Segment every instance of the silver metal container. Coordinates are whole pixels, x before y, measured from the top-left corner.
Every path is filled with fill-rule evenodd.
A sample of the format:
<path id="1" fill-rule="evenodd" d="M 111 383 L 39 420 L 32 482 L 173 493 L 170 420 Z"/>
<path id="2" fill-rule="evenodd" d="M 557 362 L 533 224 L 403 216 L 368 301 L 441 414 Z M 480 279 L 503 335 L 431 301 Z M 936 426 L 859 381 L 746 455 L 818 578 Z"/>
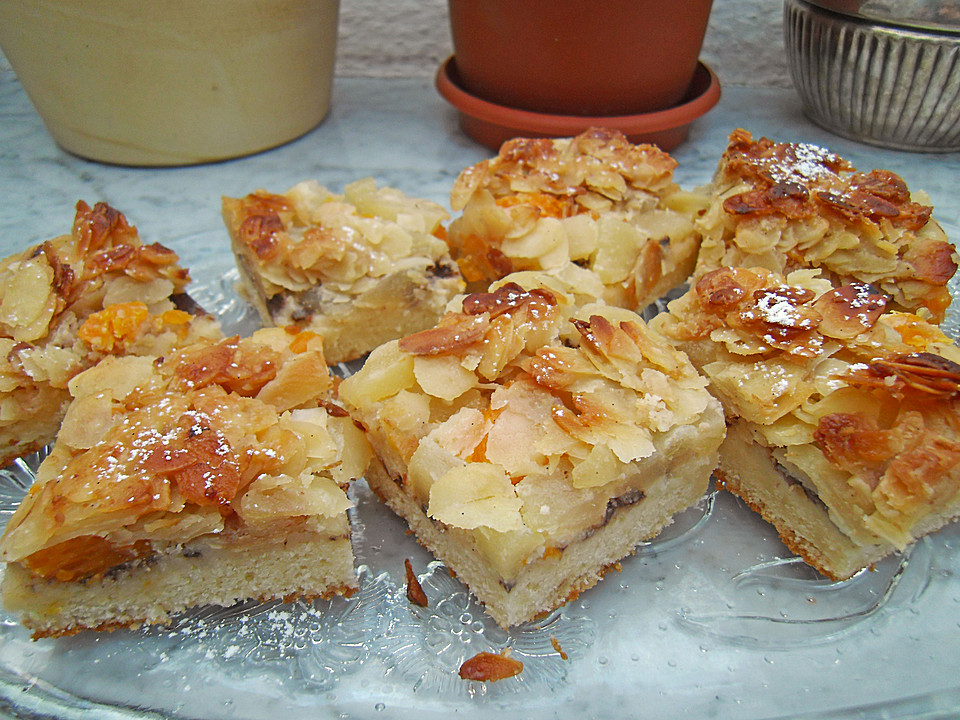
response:
<path id="1" fill-rule="evenodd" d="M 871 3 L 846 0 L 784 0 L 784 37 L 791 76 L 809 117 L 816 123 L 841 136 L 876 145 L 903 150 L 934 152 L 960 151 L 960 30 L 950 12 L 938 14 L 930 2 L 913 2 L 901 4 L 897 18 L 887 11 L 891 3 L 871 8 Z M 927 14 L 906 12 L 922 4 Z"/>
<path id="2" fill-rule="evenodd" d="M 810 4 L 842 14 L 867 20 L 923 30 L 954 32 L 960 32 L 960 0 L 809 0 Z"/>

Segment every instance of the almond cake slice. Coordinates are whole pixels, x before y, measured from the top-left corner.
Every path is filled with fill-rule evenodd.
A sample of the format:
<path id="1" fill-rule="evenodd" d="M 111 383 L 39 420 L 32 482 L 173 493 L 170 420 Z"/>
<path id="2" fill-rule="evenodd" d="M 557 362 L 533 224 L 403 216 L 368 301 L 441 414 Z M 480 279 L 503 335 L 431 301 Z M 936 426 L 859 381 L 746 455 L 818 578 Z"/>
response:
<path id="1" fill-rule="evenodd" d="M 266 326 L 296 326 L 322 335 L 327 359 L 331 364 L 357 359 L 384 342 L 434 325 L 449 300 L 463 289 L 463 282 L 442 238 L 447 211 L 428 200 L 414 199 L 393 188 L 378 188 L 372 178 L 349 184 L 342 195 L 334 194 L 314 181 L 303 182 L 281 195 L 258 191 L 240 199 L 222 198 L 223 215 L 245 291 Z"/>
<path id="2" fill-rule="evenodd" d="M 406 520 L 420 542 L 455 573 L 503 628 L 518 624 L 558 607 L 597 583 L 605 571 L 671 522 L 674 515 L 698 502 L 706 493 L 724 430 L 721 408 L 685 356 L 649 330 L 636 313 L 597 302 L 579 305 L 569 287 L 552 277 L 529 273 L 507 276 L 490 291 L 459 297 L 436 326 L 374 349 L 358 372 L 343 381 L 339 390 L 346 407 L 366 431 L 376 456 L 367 472 L 366 481 L 387 505 Z"/>
<path id="3" fill-rule="evenodd" d="M 587 292 L 613 305 L 639 311 L 685 281 L 693 269 L 700 239 L 693 222 L 698 212 L 707 206 L 708 197 L 684 191 L 672 180 L 677 161 L 653 145 L 634 145 L 618 132 L 593 128 L 573 138 L 553 139 L 518 138 L 504 143 L 498 155 L 462 171 L 451 192 L 451 207 L 462 212 L 449 226 L 448 242 L 471 289 L 485 289 L 487 284 L 515 271 L 538 270 L 564 274 Z"/>
<path id="4" fill-rule="evenodd" d="M 199 310 L 184 292 L 190 278 L 173 251 L 157 243 L 146 245 L 121 213 L 102 202 L 92 208 L 82 201 L 78 202 L 72 233 L 53 239 L 0 261 L 0 466 L 49 444 L 54 438 L 69 401 L 67 385 L 72 377 L 110 355 L 159 355 L 172 348 L 204 338 L 221 337 L 217 320 Z"/>
<path id="5" fill-rule="evenodd" d="M 37 471 L 37 478 L 0 539 L 0 556 L 7 564 L 2 582 L 3 603 L 40 637 L 165 622 L 182 609 L 209 604 L 227 606 L 245 599 L 314 598 L 356 591 L 348 514 L 347 482 L 361 475 L 371 454 L 366 439 L 335 400 L 336 380 L 329 374 L 318 335 L 271 328 L 259 330 L 251 338 L 201 342 L 160 358 L 110 357 L 71 380 L 72 401 L 55 445 Z"/>
<path id="6" fill-rule="evenodd" d="M 850 162 L 825 149 L 811 144 L 775 142 L 764 137 L 756 141 L 748 131 L 735 129 L 708 189 L 712 202 L 696 223 L 703 236 L 696 267 L 697 277 L 720 267 L 761 267 L 783 274 L 806 268 L 818 268 L 834 286 L 857 282 L 868 283 L 891 298 L 892 307 L 916 313 L 936 323 L 941 322 L 952 299 L 946 285 L 957 271 L 958 255 L 939 224 L 933 218 L 927 195 L 910 192 L 904 180 L 889 170 L 857 171 Z"/>
<path id="7" fill-rule="evenodd" d="M 842 580 L 960 516 L 960 350 L 938 328 L 914 314 L 887 310 L 888 299 L 860 282 L 834 288 L 814 270 L 797 270 L 785 277 L 763 269 L 722 268 L 703 275 L 690 290 L 650 323 L 685 352 L 710 381 L 710 389 L 722 402 L 729 425 L 717 472 L 721 485 L 741 497 L 775 527 L 786 546 L 831 579 Z"/>

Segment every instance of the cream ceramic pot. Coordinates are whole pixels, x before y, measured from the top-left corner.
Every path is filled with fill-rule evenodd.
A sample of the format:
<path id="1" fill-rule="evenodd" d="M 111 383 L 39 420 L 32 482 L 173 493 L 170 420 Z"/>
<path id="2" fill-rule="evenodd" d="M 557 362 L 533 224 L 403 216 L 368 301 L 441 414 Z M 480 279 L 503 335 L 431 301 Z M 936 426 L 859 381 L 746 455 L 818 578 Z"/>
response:
<path id="1" fill-rule="evenodd" d="M 0 45 L 54 140 L 67 151 L 95 160 L 126 165 L 182 165 L 225 159 L 267 149 L 298 137 L 317 125 L 329 110 L 335 55 L 339 0 L 42 0 L 0 0 Z"/>

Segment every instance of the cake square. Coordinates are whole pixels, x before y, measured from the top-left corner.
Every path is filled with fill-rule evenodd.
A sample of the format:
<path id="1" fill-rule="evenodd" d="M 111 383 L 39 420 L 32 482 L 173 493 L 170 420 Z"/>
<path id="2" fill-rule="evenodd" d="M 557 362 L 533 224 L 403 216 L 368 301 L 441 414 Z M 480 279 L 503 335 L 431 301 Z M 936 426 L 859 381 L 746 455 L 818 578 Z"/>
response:
<path id="1" fill-rule="evenodd" d="M 2 586 L 4 605 L 40 637 L 169 621 L 171 615 L 196 605 L 229 605 L 245 599 L 316 598 L 356 591 L 346 489 L 348 481 L 361 475 L 371 453 L 367 441 L 336 401 L 336 381 L 328 372 L 319 336 L 273 328 L 260 330 L 250 338 L 200 342 L 157 359 L 146 357 L 109 357 L 70 381 L 72 400 L 55 444 L 37 471 L 37 479 L 11 519 L 0 542 L 0 556 L 7 563 Z"/>
<path id="2" fill-rule="evenodd" d="M 103 202 L 91 207 L 81 200 L 77 205 L 72 233 L 50 240 L 0 261 L 0 466 L 49 444 L 54 438 L 69 401 L 68 381 L 74 376 L 109 355 L 162 354 L 171 348 L 205 338 L 221 337 L 217 321 L 199 309 L 184 292 L 190 278 L 173 251 L 157 243 L 146 245 L 121 213 Z"/>
<path id="3" fill-rule="evenodd" d="M 936 327 L 917 315 L 888 309 L 888 299 L 865 284 L 853 283 L 835 288 L 815 270 L 797 270 L 785 277 L 763 269 L 722 268 L 703 275 L 685 295 L 671 302 L 651 324 L 686 354 L 710 381 L 710 390 L 722 401 L 728 424 L 717 473 L 721 485 L 739 496 L 774 525 L 787 547 L 834 581 L 845 579 L 960 516 L 960 349 Z"/>
<path id="4" fill-rule="evenodd" d="M 246 294 L 267 326 L 294 326 L 317 333 L 324 338 L 326 358 L 331 364 L 357 359 L 384 342 L 434 325 L 447 302 L 464 287 L 458 270 L 448 253 L 442 223 L 449 215 L 442 207 L 430 201 L 411 198 L 394 188 L 378 188 L 372 178 L 348 184 L 342 196 L 333 193 L 315 182 L 303 182 L 281 195 L 258 191 L 240 199 L 223 198 L 223 215 Z"/>
<path id="5" fill-rule="evenodd" d="M 517 271 L 544 271 L 560 275 L 590 294 L 611 304 L 638 312 L 683 282 L 693 270 L 700 239 L 694 220 L 710 201 L 706 195 L 681 190 L 672 178 L 677 162 L 654 145 L 632 144 L 620 132 L 592 128 L 571 139 L 519 138 L 504 143 L 498 155 L 463 170 L 451 191 L 451 207 L 462 214 L 450 224 L 447 241 L 471 290 L 483 290 L 491 282 Z"/>
<path id="6" fill-rule="evenodd" d="M 933 216 L 928 197 L 922 192 L 911 193 L 903 179 L 889 170 L 859 171 L 846 159 L 813 144 L 776 142 L 766 138 L 755 140 L 749 132 L 738 128 L 731 134 L 712 183 L 705 189 L 711 197 L 708 209 L 696 221 L 703 238 L 696 264 L 697 277 L 721 267 L 762 267 L 784 275 L 799 269 L 817 268 L 834 286 L 858 282 L 870 284 L 890 298 L 893 308 L 914 312 L 936 323 L 941 322 L 952 299 L 946 285 L 957 270 L 958 254 Z"/>
<path id="7" fill-rule="evenodd" d="M 607 569 L 634 551 L 637 544 L 656 535 L 677 513 L 697 503 L 706 493 L 724 430 L 721 408 L 686 357 L 652 332 L 635 313 L 598 302 L 579 304 L 571 288 L 553 277 L 535 273 L 510 274 L 488 291 L 459 297 L 435 327 L 380 346 L 370 354 L 361 369 L 341 383 L 341 400 L 367 433 L 376 456 L 367 472 L 366 481 L 388 506 L 405 519 L 421 543 L 450 568 L 502 627 L 526 622 L 561 605 L 597 583 Z"/>

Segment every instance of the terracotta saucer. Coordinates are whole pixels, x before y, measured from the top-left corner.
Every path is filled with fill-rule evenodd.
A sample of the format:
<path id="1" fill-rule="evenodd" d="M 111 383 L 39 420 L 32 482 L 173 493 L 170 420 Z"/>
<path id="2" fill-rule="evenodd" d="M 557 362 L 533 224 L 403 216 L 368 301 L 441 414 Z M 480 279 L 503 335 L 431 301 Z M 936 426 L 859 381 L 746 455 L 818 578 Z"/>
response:
<path id="1" fill-rule="evenodd" d="M 635 143 L 653 143 L 668 152 L 686 139 L 691 123 L 714 107 L 720 98 L 721 91 L 718 77 L 700 61 L 685 99 L 681 104 L 665 110 L 635 115 L 596 117 L 545 114 L 516 109 L 489 102 L 467 92 L 461 85 L 454 57 L 450 56 L 440 67 L 436 79 L 436 85 L 441 95 L 459 111 L 461 129 L 470 137 L 496 151 L 504 141 L 516 137 L 566 137 L 575 135 L 591 127 L 602 127 L 620 131 Z"/>

